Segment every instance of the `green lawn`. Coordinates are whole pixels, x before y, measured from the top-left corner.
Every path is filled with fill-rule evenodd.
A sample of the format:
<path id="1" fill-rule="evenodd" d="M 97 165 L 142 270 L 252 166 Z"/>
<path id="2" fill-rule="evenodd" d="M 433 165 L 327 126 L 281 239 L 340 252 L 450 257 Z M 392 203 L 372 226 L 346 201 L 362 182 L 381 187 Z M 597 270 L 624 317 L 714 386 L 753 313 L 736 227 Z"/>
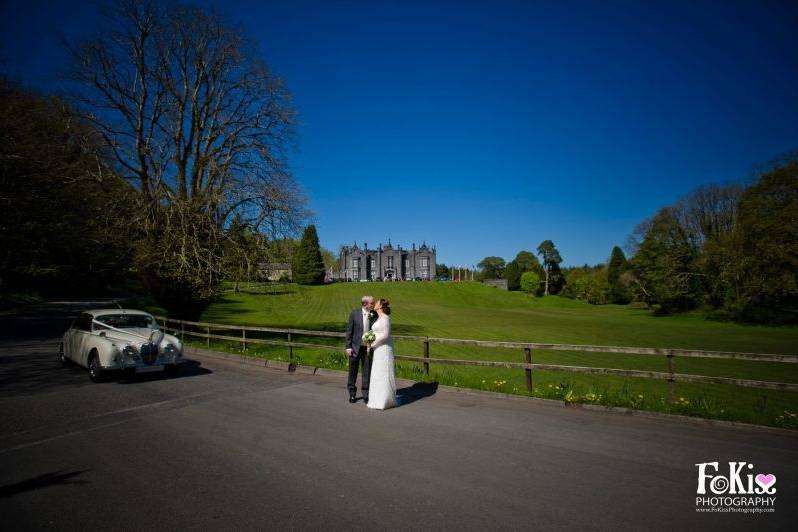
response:
<path id="1" fill-rule="evenodd" d="M 609 305 L 595 306 L 559 297 L 533 298 L 521 293 L 502 291 L 475 283 L 344 283 L 318 287 L 260 286 L 238 294 L 230 292 L 206 310 L 201 320 L 209 322 L 343 331 L 349 311 L 357 307 L 363 293 L 391 299 L 394 334 L 505 341 L 681 348 L 779 354 L 798 354 L 798 328 L 753 326 L 708 321 L 698 314 L 655 318 L 648 310 Z M 666 404 L 666 383 L 644 379 L 536 371 L 534 395 L 577 401 L 619 405 L 782 426 L 795 427 L 794 413 L 798 410 L 798 393 L 742 388 L 733 386 L 677 383 L 677 405 Z M 798 382 L 798 364 L 708 359 L 676 358 L 676 372 L 772 381 Z M 448 384 L 526 394 L 522 370 L 432 365 L 430 378 Z M 586 366 L 666 371 L 666 360 L 661 356 L 542 351 L 533 353 L 534 362 Z M 516 350 L 447 346 L 432 343 L 431 357 L 523 361 L 523 352 Z M 346 359 L 328 351 L 298 348 L 294 354 L 305 364 L 343 368 Z M 420 342 L 396 341 L 396 354 L 421 355 Z M 285 348 L 262 347 L 249 353 L 270 358 L 285 358 Z M 422 380 L 417 364 L 400 363 L 399 375 Z M 302 337 L 300 341 L 325 341 Z"/>

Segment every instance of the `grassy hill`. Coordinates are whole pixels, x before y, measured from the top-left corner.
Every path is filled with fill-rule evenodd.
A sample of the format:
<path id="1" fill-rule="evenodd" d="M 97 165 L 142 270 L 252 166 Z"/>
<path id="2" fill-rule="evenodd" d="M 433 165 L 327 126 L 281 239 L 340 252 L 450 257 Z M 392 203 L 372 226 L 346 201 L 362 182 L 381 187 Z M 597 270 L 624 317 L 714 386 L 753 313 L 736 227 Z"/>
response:
<path id="1" fill-rule="evenodd" d="M 422 335 L 442 337 L 582 344 L 683 348 L 783 354 L 798 354 L 798 328 L 753 326 L 707 321 L 697 314 L 655 318 L 648 310 L 614 305 L 596 306 L 560 297 L 535 298 L 519 292 L 507 292 L 476 283 L 406 283 L 340 283 L 327 286 L 310 287 L 290 285 L 273 294 L 265 290 L 239 294 L 228 293 L 204 313 L 203 320 L 213 322 L 335 330 L 343 330 L 349 311 L 359 306 L 360 297 L 365 294 L 388 298 L 393 309 L 392 322 L 395 334 Z"/>
<path id="2" fill-rule="evenodd" d="M 755 326 L 707 321 L 699 313 L 657 318 L 646 310 L 614 305 L 596 306 L 560 297 L 534 298 L 521 293 L 502 291 L 476 283 L 342 283 L 326 286 L 257 286 L 238 294 L 230 291 L 207 309 L 201 320 L 218 323 L 343 331 L 348 313 L 359 306 L 360 297 L 365 294 L 391 299 L 394 334 L 504 341 L 657 347 L 782 354 L 798 354 L 798 328 Z M 798 393 L 709 384 L 677 383 L 677 404 L 666 403 L 666 382 L 645 379 L 542 371 L 534 371 L 535 395 L 573 401 L 615 405 L 798 428 Z M 419 380 L 426 378 L 447 384 L 512 393 L 526 394 L 522 371 L 432 364 L 430 377 L 423 376 L 415 363 L 397 363 L 398 375 Z M 681 373 L 798 383 L 798 364 L 710 359 L 676 358 L 676 372 Z M 546 351 L 536 350 L 533 355 L 534 362 L 568 365 L 666 371 L 665 357 L 615 354 Z M 431 357 L 488 360 L 524 361 L 521 350 L 431 344 Z M 343 354 L 311 349 L 295 349 L 294 356 L 303 364 L 343 369 L 347 363 Z M 260 346 L 249 349 L 251 355 L 286 360 L 285 347 Z M 397 354 L 420 356 L 422 349 L 420 342 L 396 341 Z M 236 351 L 241 349 L 240 343 L 213 342 L 216 348 Z M 325 341 L 307 336 L 300 341 Z"/>

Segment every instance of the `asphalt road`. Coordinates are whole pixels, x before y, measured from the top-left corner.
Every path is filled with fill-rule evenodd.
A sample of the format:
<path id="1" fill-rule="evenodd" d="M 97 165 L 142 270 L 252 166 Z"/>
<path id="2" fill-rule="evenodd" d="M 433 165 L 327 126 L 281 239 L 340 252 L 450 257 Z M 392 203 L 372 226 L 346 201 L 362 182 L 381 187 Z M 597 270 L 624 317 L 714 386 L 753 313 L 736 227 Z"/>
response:
<path id="1" fill-rule="evenodd" d="M 793 526 L 798 516 L 798 439 L 795 435 L 613 414 L 423 388 L 405 392 L 405 405 L 385 412 L 369 411 L 362 402 L 349 405 L 341 378 L 299 375 L 207 358 L 192 360 L 176 377 L 150 375 L 92 385 L 83 369 L 58 365 L 55 360 L 56 335 L 82 306 L 64 303 L 36 307 L 25 313 L 0 315 L 0 525 L 5 530 L 40 528 L 170 530 L 211 529 L 546 529 L 590 530 L 779 529 Z M 758 471 L 777 475 L 775 514 L 698 514 L 695 509 L 698 462 L 752 462 Z"/>

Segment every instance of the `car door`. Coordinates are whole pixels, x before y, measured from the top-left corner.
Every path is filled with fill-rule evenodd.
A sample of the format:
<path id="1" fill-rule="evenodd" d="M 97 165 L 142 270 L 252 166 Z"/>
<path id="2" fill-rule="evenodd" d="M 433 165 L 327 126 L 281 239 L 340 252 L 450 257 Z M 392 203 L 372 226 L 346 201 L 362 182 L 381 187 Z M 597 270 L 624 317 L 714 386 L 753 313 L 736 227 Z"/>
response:
<path id="1" fill-rule="evenodd" d="M 64 347 L 66 356 L 72 361 L 77 362 L 78 360 L 78 354 L 76 350 L 76 343 L 77 339 L 80 335 L 79 331 L 79 327 L 81 316 L 79 315 L 72 323 L 68 331 L 64 341 Z"/>
<path id="2" fill-rule="evenodd" d="M 92 328 L 92 315 L 84 313 L 80 315 L 76 321 L 76 327 L 73 331 L 72 340 L 72 350 L 71 357 L 73 361 L 83 366 L 87 366 L 87 362 L 88 354 L 87 350 Z"/>
<path id="3" fill-rule="evenodd" d="M 76 325 L 77 319 L 73 320 L 68 329 L 65 333 L 62 339 L 63 349 L 64 354 L 66 358 L 71 359 L 72 347 L 72 339 L 74 335 L 74 329 Z"/>

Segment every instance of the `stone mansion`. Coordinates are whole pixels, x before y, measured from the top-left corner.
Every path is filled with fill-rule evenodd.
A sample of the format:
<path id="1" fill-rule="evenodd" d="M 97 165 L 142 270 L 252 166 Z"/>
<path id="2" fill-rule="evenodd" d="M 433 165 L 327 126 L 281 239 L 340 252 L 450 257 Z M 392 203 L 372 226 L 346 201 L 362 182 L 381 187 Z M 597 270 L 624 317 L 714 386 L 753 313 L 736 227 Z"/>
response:
<path id="1" fill-rule="evenodd" d="M 357 281 L 364 280 L 382 280 L 386 281 L 415 279 L 430 280 L 434 278 L 436 265 L 436 247 L 428 247 L 424 242 L 418 249 L 414 243 L 410 249 L 405 249 L 401 246 L 393 247 L 389 238 L 388 245 L 379 244 L 376 249 L 369 249 L 365 242 L 361 249 L 355 242 L 352 246 L 342 246 L 341 251 L 341 270 L 333 275 L 336 279 Z"/>

